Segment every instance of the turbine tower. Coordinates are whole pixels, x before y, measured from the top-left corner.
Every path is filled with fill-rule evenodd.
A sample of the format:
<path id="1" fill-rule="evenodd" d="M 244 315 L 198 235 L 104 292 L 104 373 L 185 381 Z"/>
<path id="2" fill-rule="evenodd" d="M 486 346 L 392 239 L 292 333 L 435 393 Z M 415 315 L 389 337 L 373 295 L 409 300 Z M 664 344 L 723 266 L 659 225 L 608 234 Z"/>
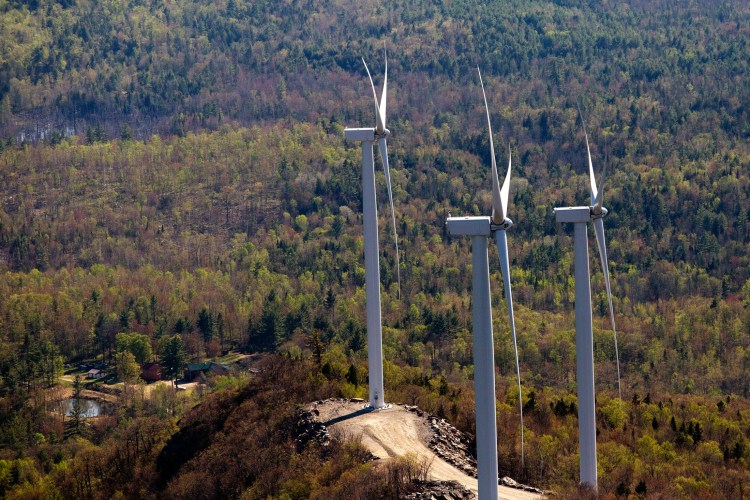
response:
<path id="1" fill-rule="evenodd" d="M 584 122 L 584 128 L 588 157 L 591 193 L 591 206 L 567 207 L 554 209 L 557 222 L 574 223 L 575 318 L 579 427 L 580 479 L 582 483 L 596 490 L 598 486 L 597 473 L 595 405 L 592 311 L 588 246 L 587 224 L 593 220 L 600 259 L 604 275 L 612 327 L 615 332 L 615 351 L 617 360 L 618 390 L 621 399 L 620 381 L 619 356 L 612 303 L 603 221 L 608 212 L 602 205 L 602 199 L 605 171 L 602 172 L 599 190 L 595 180 L 587 134 Z"/>
<path id="2" fill-rule="evenodd" d="M 382 408 L 385 404 L 383 380 L 381 302 L 380 289 L 379 252 L 373 146 L 377 140 L 387 185 L 396 251 L 398 294 L 400 298 L 400 268 L 395 215 L 391 186 L 386 139 L 391 133 L 386 127 L 387 79 L 387 57 L 386 55 L 383 89 L 379 103 L 373 80 L 366 63 L 362 59 L 370 81 L 376 106 L 376 128 L 345 128 L 345 139 L 362 142 L 362 176 L 365 265 L 366 317 L 368 340 L 369 398 L 369 407 L 376 409 Z"/>
<path id="3" fill-rule="evenodd" d="M 510 270 L 507 246 L 506 231 L 513 223 L 507 216 L 511 169 L 510 153 L 507 173 L 501 189 L 499 182 L 489 112 L 480 71 L 478 67 L 486 111 L 491 152 L 493 205 L 491 217 L 449 217 L 446 223 L 449 234 L 453 236 L 472 236 L 472 293 L 474 338 L 476 429 L 479 500 L 498 498 L 498 477 L 494 355 L 487 238 L 494 234 L 497 243 L 503 276 L 510 323 L 514 347 L 519 395 L 519 404 L 521 419 L 521 444 L 522 468 L 524 460 L 523 413 L 520 374 L 510 280 Z"/>

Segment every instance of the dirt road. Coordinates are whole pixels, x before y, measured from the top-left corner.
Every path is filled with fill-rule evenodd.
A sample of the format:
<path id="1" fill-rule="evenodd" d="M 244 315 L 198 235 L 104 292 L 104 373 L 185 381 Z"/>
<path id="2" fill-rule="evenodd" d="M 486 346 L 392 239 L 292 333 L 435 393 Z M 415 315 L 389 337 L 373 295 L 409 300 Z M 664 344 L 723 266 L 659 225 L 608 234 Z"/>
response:
<path id="1" fill-rule="evenodd" d="M 319 412 L 318 420 L 326 424 L 332 436 L 354 438 L 360 438 L 363 444 L 376 456 L 382 459 L 394 458 L 409 453 L 432 462 L 430 472 L 432 479 L 458 482 L 477 494 L 477 480 L 437 456 L 427 445 L 431 436 L 431 431 L 427 424 L 426 420 L 398 405 L 376 411 L 362 411 L 362 404 L 342 401 L 325 401 L 315 407 Z M 524 500 L 542 498 L 536 494 L 499 485 L 499 498 Z"/>

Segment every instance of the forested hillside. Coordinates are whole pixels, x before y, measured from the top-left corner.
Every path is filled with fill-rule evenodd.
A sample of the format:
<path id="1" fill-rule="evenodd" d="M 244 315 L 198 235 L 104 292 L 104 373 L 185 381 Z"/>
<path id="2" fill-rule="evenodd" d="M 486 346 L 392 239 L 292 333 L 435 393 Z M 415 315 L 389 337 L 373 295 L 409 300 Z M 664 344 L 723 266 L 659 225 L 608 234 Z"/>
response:
<path id="1" fill-rule="evenodd" d="M 219 395 L 149 391 L 126 374 L 127 338 L 145 338 L 158 362 L 177 344 L 187 362 L 217 359 L 228 352 L 277 353 L 265 366 L 292 365 L 301 382 L 293 397 L 362 396 L 366 389 L 366 347 L 359 149 L 343 140 L 343 127 L 374 126 L 372 95 L 361 58 L 365 56 L 378 85 L 382 79 L 384 45 L 388 51 L 390 156 L 401 258 L 402 294 L 397 298 L 393 244 L 386 216 L 384 176 L 377 171 L 380 204 L 386 397 L 442 415 L 462 430 L 474 432 L 469 240 L 448 238 L 443 225 L 446 215 L 490 213 L 489 145 L 476 66 L 484 73 L 499 159 L 513 153 L 509 241 L 527 420 L 527 467 L 521 471 L 513 354 L 497 258 L 491 254 L 502 473 L 563 493 L 574 491 L 578 472 L 571 229 L 555 224 L 552 207 L 588 203 L 586 149 L 576 103 L 581 101 L 597 173 L 607 164 L 606 223 L 623 378 L 623 403 L 617 400 L 614 350 L 602 275 L 592 257 L 601 493 L 741 497 L 750 476 L 750 89 L 750 5 L 746 2 L 399 1 L 394 3 L 322 1 L 3 1 L 0 11 L 0 494 L 86 496 L 188 494 L 201 474 L 198 460 L 167 479 L 156 466 L 156 457 L 194 403 L 210 399 L 181 422 L 200 420 L 212 398 L 235 398 L 241 406 L 261 389 L 239 374 L 208 385 Z M 114 414 L 82 429 L 52 412 L 63 370 L 95 359 L 115 368 L 126 382 Z M 337 456 L 349 464 L 326 479 L 300 474 L 307 487 L 238 474 L 231 494 L 308 496 L 324 483 L 334 492 L 338 474 L 375 474 L 360 464 L 356 449 L 340 449 Z M 71 489 L 88 463 L 117 463 L 118 476 L 90 478 Z M 275 436 L 259 448 L 287 447 L 282 421 L 274 421 Z M 147 427 L 150 445 L 132 452 L 126 444 Z M 283 469 L 293 471 L 304 455 L 285 454 Z M 253 408 L 265 420 L 269 409 Z"/>

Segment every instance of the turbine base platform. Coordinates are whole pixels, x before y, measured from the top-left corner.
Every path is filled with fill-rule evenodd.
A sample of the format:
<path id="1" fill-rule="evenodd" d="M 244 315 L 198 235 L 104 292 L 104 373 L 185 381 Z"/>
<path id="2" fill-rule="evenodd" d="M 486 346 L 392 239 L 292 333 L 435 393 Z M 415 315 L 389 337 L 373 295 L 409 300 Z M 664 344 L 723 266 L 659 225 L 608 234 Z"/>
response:
<path id="1" fill-rule="evenodd" d="M 389 403 L 377 408 L 369 404 L 367 404 L 363 405 L 362 409 L 364 410 L 373 411 L 377 411 L 391 408 L 393 406 Z"/>

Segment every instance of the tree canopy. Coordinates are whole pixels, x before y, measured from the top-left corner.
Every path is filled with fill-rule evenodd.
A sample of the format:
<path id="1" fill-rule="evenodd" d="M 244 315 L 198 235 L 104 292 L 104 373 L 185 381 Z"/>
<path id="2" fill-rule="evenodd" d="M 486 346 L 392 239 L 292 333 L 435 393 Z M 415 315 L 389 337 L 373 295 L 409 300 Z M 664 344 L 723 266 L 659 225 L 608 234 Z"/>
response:
<path id="1" fill-rule="evenodd" d="M 498 159 L 512 154 L 509 249 L 523 383 L 528 467 L 520 471 L 513 355 L 497 258 L 491 254 L 501 472 L 566 494 L 575 491 L 577 468 L 573 255 L 570 228 L 555 224 L 552 207 L 588 203 L 586 147 L 576 104 L 581 103 L 596 172 L 607 166 L 607 238 L 623 375 L 624 401 L 616 400 L 615 362 L 602 275 L 592 255 L 598 437 L 603 493 L 740 497 L 748 480 L 750 401 L 750 97 L 748 79 L 750 9 L 745 2 L 600 2 L 473 0 L 372 3 L 130 0 L 0 1 L 0 342 L 0 494 L 92 497 L 192 492 L 203 472 L 189 460 L 172 484 L 156 468 L 157 456 L 172 437 L 172 451 L 192 423 L 208 419 L 194 397 L 157 387 L 137 397 L 121 397 L 118 414 L 101 418 L 84 437 L 72 437 L 52 407 L 67 383 L 60 375 L 92 362 L 118 366 L 123 378 L 132 378 L 135 363 L 160 362 L 165 378 L 179 377 L 186 363 L 217 359 L 227 352 L 271 360 L 268 366 L 289 369 L 290 405 L 326 396 L 360 397 L 367 383 L 360 151 L 342 137 L 344 127 L 373 126 L 372 95 L 360 57 L 365 57 L 379 85 L 385 44 L 389 65 L 389 154 L 401 257 L 401 299 L 397 298 L 396 266 L 385 202 L 385 177 L 376 170 L 380 217 L 386 398 L 422 407 L 473 434 L 470 241 L 446 234 L 445 216 L 488 214 L 491 206 L 489 141 L 476 66 L 484 73 Z M 271 438 L 261 457 L 274 457 L 287 438 L 281 421 L 269 421 L 263 405 L 279 402 L 243 374 L 208 383 L 218 401 L 237 396 Z M 234 491 L 293 496 L 295 474 L 318 486 L 324 478 L 294 468 L 302 459 L 286 452 L 276 481 L 234 476 Z M 370 473 L 352 450 L 336 451 L 357 478 Z M 221 453 L 207 444 L 207 462 L 221 463 Z M 309 451 L 311 463 L 334 468 L 323 456 Z M 220 428 L 230 414 L 221 411 L 208 420 Z"/>

